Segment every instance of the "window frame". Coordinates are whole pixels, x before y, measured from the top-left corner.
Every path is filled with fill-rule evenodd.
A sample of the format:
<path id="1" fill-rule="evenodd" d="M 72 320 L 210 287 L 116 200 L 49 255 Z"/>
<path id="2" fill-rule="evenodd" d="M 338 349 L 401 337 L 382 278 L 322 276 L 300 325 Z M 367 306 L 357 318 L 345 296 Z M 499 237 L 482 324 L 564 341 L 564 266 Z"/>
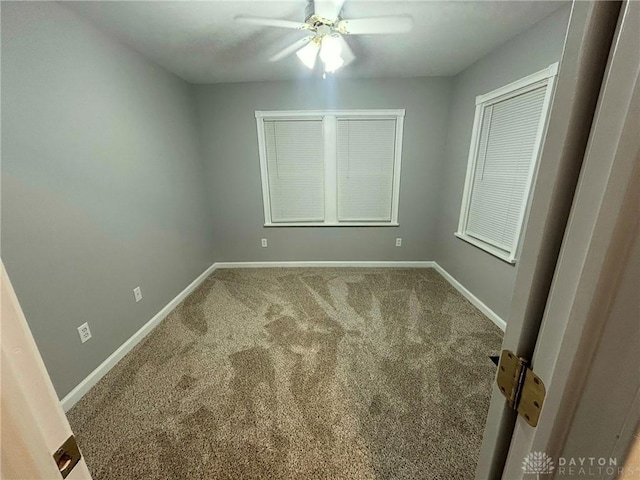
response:
<path id="1" fill-rule="evenodd" d="M 531 191 L 534 179 L 537 173 L 539 159 L 543 141 L 543 135 L 546 130 L 551 102 L 559 63 L 555 63 L 544 69 L 485 94 L 476 97 L 474 118 L 465 180 L 458 227 L 454 235 L 458 238 L 512 265 L 516 263 L 518 257 L 524 222 L 531 202 Z M 536 136 L 534 151 L 532 158 L 532 167 L 529 172 L 517 224 L 517 231 L 510 249 L 506 250 L 494 244 L 488 239 L 479 238 L 468 233 L 467 228 L 471 204 L 473 186 L 478 155 L 478 150 L 485 109 L 489 106 L 538 88 L 546 83 L 546 89 L 540 122 Z"/>
<path id="2" fill-rule="evenodd" d="M 405 109 L 356 109 L 354 110 L 313 110 L 255 111 L 261 176 L 264 216 L 264 227 L 299 227 L 308 226 L 331 227 L 378 226 L 395 227 L 399 226 L 398 219 L 403 131 L 405 113 Z M 325 210 L 323 222 L 302 221 L 298 222 L 272 222 L 270 197 L 264 120 L 294 120 L 302 118 L 307 119 L 321 119 L 323 124 L 324 152 Z M 396 124 L 393 169 L 391 209 L 391 221 L 356 221 L 342 222 L 338 221 L 337 166 L 337 119 L 364 119 L 394 119 Z"/>

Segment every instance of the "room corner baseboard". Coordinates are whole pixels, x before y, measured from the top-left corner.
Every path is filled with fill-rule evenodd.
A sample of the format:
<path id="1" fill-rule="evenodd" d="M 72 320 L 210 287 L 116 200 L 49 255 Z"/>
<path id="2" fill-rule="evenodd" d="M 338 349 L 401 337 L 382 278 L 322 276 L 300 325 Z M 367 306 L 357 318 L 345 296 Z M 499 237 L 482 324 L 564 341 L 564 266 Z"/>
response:
<path id="1" fill-rule="evenodd" d="M 164 307 L 150 320 L 145 324 L 128 339 L 115 351 L 61 400 L 61 404 L 65 412 L 72 408 L 94 385 L 130 351 L 148 335 L 151 331 L 217 268 L 215 262 L 192 282 Z"/>
<path id="2" fill-rule="evenodd" d="M 504 332 L 506 328 L 506 321 L 503 319 L 472 293 L 450 274 L 445 270 L 436 262 L 431 262 L 436 271 L 440 274 L 457 290 L 471 303 L 477 308 Z"/>
<path id="3" fill-rule="evenodd" d="M 431 261 L 268 261 L 266 262 L 219 262 L 215 264 L 216 268 L 279 268 L 312 267 L 335 267 L 372 268 L 378 267 L 383 268 L 433 268 L 435 263 Z"/>

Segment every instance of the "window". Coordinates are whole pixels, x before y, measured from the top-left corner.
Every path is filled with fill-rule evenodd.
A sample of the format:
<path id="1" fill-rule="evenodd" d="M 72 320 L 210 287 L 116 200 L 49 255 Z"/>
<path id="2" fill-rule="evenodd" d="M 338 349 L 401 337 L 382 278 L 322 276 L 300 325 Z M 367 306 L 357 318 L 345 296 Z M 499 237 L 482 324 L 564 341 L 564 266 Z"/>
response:
<path id="1" fill-rule="evenodd" d="M 529 194 L 535 173 L 557 68 L 557 63 L 541 71 L 494 91 L 476 98 L 476 107 L 468 165 L 458 230 L 456 236 L 510 263 L 515 263 L 522 227 L 528 206 Z"/>
<path id="2" fill-rule="evenodd" d="M 282 111 L 272 112 L 256 111 L 265 221 L 265 226 L 369 226 L 373 225 L 398 226 L 398 216 L 401 153 L 404 110 L 342 110 L 338 111 Z"/>

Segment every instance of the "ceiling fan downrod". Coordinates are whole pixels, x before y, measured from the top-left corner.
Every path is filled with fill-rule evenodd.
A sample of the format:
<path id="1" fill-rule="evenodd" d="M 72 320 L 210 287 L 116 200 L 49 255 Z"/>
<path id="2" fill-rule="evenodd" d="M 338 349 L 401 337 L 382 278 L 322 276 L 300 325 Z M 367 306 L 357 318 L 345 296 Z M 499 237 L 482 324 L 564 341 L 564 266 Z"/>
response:
<path id="1" fill-rule="evenodd" d="M 315 3 L 314 0 L 308 0 L 305 7 L 305 11 L 304 22 L 312 27 L 316 28 L 324 26 L 333 27 L 334 23 L 335 25 L 339 19 L 339 11 L 336 15 L 336 18 L 332 19 L 325 18 L 322 16 L 316 13 Z"/>

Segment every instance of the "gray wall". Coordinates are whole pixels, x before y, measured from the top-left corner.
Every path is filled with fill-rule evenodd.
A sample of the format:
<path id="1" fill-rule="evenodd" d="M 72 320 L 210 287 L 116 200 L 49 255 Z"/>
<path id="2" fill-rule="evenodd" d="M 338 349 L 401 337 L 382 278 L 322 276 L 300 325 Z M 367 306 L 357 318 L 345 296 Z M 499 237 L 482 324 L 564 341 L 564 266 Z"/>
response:
<path id="1" fill-rule="evenodd" d="M 212 232 L 207 210 L 198 143 L 194 99 L 189 85 L 99 32 L 92 25 L 57 3 L 2 2 L 2 257 L 59 396 L 66 394 L 213 262 Z M 88 320 L 94 338 L 81 345 L 76 327 Z M 131 289 L 141 285 L 144 299 L 136 305 Z"/>
<path id="2" fill-rule="evenodd" d="M 454 81 L 449 119 L 445 162 L 441 173 L 435 261 L 506 321 L 508 315 L 517 266 L 509 264 L 455 237 L 454 233 L 457 229 L 467 166 L 469 148 L 475 108 L 475 97 L 542 69 L 560 60 L 571 7 L 567 5 L 489 54 L 456 76 Z"/>
<path id="3" fill-rule="evenodd" d="M 446 78 L 424 78 L 418 79 L 360 80 L 336 80 L 292 82 L 246 83 L 195 86 L 212 214 L 211 222 L 215 225 L 216 260 L 223 261 L 346 260 L 429 260 L 434 258 L 434 225 L 438 214 L 437 197 L 444 153 L 451 80 Z M 319 109 L 355 109 L 360 108 L 406 108 L 401 177 L 401 191 L 399 207 L 399 227 L 263 227 L 264 219 L 254 110 Z M 260 238 L 268 238 L 269 248 L 260 248 Z M 403 247 L 395 247 L 395 237 L 403 237 Z"/>

